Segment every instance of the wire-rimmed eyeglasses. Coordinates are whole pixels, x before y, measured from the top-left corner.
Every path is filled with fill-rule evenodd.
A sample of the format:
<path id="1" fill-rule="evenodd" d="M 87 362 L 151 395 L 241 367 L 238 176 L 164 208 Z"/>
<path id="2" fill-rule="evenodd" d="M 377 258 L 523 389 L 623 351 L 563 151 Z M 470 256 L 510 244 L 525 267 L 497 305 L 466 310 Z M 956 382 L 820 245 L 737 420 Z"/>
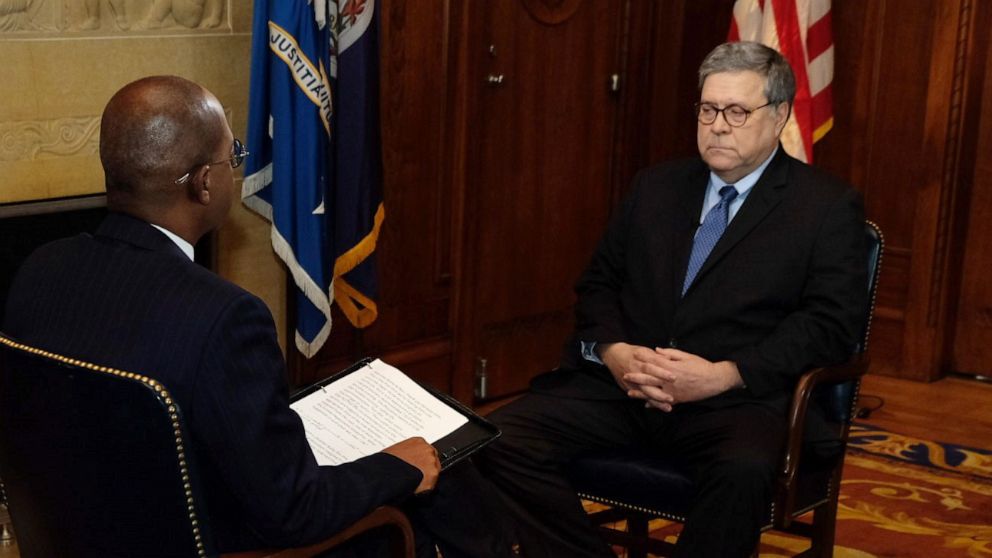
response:
<path id="1" fill-rule="evenodd" d="M 230 163 L 232 169 L 237 168 L 243 163 L 245 159 L 250 153 L 239 139 L 235 138 L 232 145 L 232 156 L 223 160 L 209 163 L 205 163 L 205 165 L 215 165 L 223 163 Z M 183 175 L 174 181 L 175 184 L 183 184 L 187 182 L 192 175 L 194 169 L 204 164 L 200 164 L 195 166 Z"/>
<path id="2" fill-rule="evenodd" d="M 769 102 L 753 109 L 747 109 L 736 104 L 732 104 L 722 108 L 718 108 L 715 104 L 702 102 L 703 103 L 696 102 L 694 107 L 698 121 L 702 124 L 709 125 L 714 123 L 719 113 L 722 113 L 725 121 L 729 125 L 733 127 L 741 127 L 745 125 L 749 116 L 754 112 L 760 109 L 773 105 L 773 103 Z"/>

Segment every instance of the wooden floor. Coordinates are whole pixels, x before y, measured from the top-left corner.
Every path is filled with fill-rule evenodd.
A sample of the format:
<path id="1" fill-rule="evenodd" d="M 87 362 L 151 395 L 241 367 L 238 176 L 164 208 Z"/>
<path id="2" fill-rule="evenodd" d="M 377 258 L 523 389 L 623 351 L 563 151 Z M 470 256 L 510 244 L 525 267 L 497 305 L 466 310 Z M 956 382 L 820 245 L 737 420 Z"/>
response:
<path id="1" fill-rule="evenodd" d="M 859 419 L 877 426 L 909 436 L 987 449 L 992 448 L 992 385 L 974 380 L 951 377 L 929 384 L 870 374 L 864 378 L 862 386 L 862 404 L 872 407 L 877 406 L 879 396 L 884 400 L 884 405 L 865 419 Z M 0 558 L 17 558 L 19 554 L 15 546 L 0 547 Z M 484 412 L 498 407 L 500 402 L 484 405 L 480 410 Z"/>
<path id="2" fill-rule="evenodd" d="M 950 377 L 931 383 L 923 383 L 870 374 L 861 382 L 862 405 L 875 406 L 878 402 L 869 396 L 876 396 L 884 398 L 884 405 L 865 419 L 859 419 L 877 426 L 906 435 L 938 441 L 987 449 L 992 449 L 992 384 L 970 379 Z"/>

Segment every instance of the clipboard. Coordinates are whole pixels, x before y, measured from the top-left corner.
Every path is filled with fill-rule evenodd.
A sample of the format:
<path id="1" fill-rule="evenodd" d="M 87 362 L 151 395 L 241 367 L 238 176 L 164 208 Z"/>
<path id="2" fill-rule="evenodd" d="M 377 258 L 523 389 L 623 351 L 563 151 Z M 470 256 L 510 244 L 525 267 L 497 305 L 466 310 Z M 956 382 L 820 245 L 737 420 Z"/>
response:
<path id="1" fill-rule="evenodd" d="M 432 444 L 438 452 L 442 471 L 456 464 L 497 439 L 502 434 L 498 427 L 452 397 L 420 382 L 415 382 L 423 389 L 450 408 L 467 418 L 467 422 Z M 303 398 L 346 376 L 367 366 L 376 359 L 370 358 L 363 358 L 350 366 L 320 381 L 305 387 L 291 394 L 290 399 L 291 403 Z"/>

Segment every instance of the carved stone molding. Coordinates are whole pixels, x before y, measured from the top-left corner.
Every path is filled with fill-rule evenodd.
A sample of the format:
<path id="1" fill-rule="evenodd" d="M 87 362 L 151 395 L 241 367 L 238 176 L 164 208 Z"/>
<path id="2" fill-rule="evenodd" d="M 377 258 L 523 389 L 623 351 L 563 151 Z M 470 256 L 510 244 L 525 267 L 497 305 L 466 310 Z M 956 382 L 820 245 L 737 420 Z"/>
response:
<path id="1" fill-rule="evenodd" d="M 78 155 L 91 155 L 95 156 L 99 154 L 99 133 L 101 116 L 84 116 L 80 117 L 69 117 L 50 120 L 11 122 L 0 122 L 0 162 L 8 162 L 54 158 Z M 224 113 L 230 126 L 233 118 L 233 110 L 229 107 L 224 107 Z"/>
<path id="2" fill-rule="evenodd" d="M 567 20 L 575 14 L 581 4 L 581 0 L 520 0 L 530 15 L 539 22 L 550 25 L 557 25 Z"/>
<path id="3" fill-rule="evenodd" d="M 56 11 L 56 0 L 0 0 L 0 34 L 15 32 L 49 32 L 58 30 L 58 18 L 60 10 Z"/>
<path id="4" fill-rule="evenodd" d="M 121 34 L 148 30 L 181 31 L 193 29 L 230 29 L 228 18 L 230 0 L 0 0 L 0 36 L 43 35 L 74 34 L 78 33 Z"/>
<path id="5" fill-rule="evenodd" d="M 100 123 L 100 116 L 85 116 L 83 117 L 71 117 L 49 120 L 14 122 L 0 122 L 0 162 L 7 162 L 53 158 L 77 155 L 98 155 L 98 143 Z"/>

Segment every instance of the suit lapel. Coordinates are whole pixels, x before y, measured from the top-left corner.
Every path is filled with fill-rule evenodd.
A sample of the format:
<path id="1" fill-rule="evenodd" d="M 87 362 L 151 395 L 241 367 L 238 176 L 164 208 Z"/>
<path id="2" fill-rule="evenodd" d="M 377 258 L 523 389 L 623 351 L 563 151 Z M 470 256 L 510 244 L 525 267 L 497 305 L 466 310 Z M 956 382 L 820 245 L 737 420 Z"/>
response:
<path id="1" fill-rule="evenodd" d="M 671 287 L 673 300 L 678 301 L 681 297 L 681 293 L 687 266 L 704 201 L 709 180 L 709 170 L 704 163 L 689 172 L 686 182 L 688 187 L 679 189 L 678 198 L 674 212 L 668 212 L 667 218 L 672 219 L 674 226 L 675 234 L 673 244 L 670 248 L 671 259 L 668 275 L 672 278 Z"/>
<path id="2" fill-rule="evenodd" d="M 706 274 L 712 268 L 738 243 L 764 219 L 781 200 L 787 186 L 788 156 L 780 145 L 778 153 L 768 166 L 719 240 L 697 274 L 686 295 L 688 295 Z"/>

